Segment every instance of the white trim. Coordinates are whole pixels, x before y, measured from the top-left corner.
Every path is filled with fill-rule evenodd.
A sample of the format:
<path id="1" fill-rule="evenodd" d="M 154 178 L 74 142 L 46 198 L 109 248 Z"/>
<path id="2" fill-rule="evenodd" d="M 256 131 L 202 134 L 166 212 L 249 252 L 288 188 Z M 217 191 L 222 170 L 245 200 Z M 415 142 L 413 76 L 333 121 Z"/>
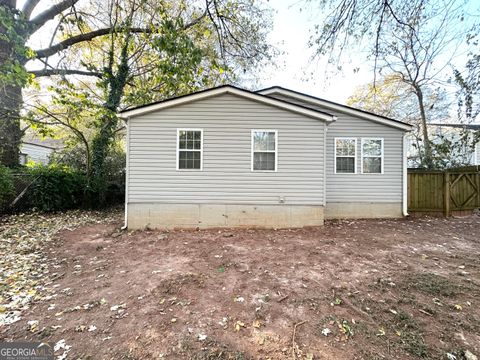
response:
<path id="1" fill-rule="evenodd" d="M 408 199 L 407 201 L 408 195 L 408 181 L 407 170 L 408 172 L 407 165 L 408 162 L 407 157 L 407 153 L 408 143 L 407 134 L 404 134 L 403 139 L 403 143 L 402 166 L 402 211 L 404 216 L 408 216 Z"/>
<path id="2" fill-rule="evenodd" d="M 224 86 L 222 87 L 208 90 L 169 100 L 135 109 L 124 111 L 118 114 L 118 117 L 123 119 L 130 118 L 182 104 L 203 99 L 228 93 L 243 97 L 248 99 L 278 107 L 290 111 L 328 122 L 336 121 L 336 116 L 319 112 L 312 109 L 308 109 L 298 105 L 292 104 L 276 99 L 229 86 Z"/>
<path id="3" fill-rule="evenodd" d="M 412 131 L 412 126 L 408 124 L 404 124 L 399 122 L 382 117 L 378 115 L 367 113 L 344 105 L 338 104 L 318 98 L 301 94 L 290 90 L 277 87 L 271 88 L 259 91 L 258 93 L 264 95 L 269 95 L 275 93 L 295 98 L 299 100 L 324 107 L 328 109 L 337 111 L 356 116 L 365 119 L 377 122 L 389 126 L 407 131 Z"/>
<path id="4" fill-rule="evenodd" d="M 251 129 L 251 172 L 277 172 L 278 168 L 278 131 L 273 129 Z M 256 151 L 259 152 L 274 153 L 275 155 L 275 169 L 273 170 L 254 170 L 254 133 L 257 132 L 271 132 L 275 133 L 275 149 L 274 151 L 270 150 L 260 151 Z"/>
<path id="5" fill-rule="evenodd" d="M 372 175 L 380 175 L 384 174 L 384 138 L 374 137 L 367 137 L 365 138 L 361 138 L 361 147 L 360 152 L 361 156 L 360 163 L 361 174 Z M 365 141 L 369 141 L 370 140 L 375 140 L 373 141 L 380 140 L 381 142 L 381 172 L 379 173 L 365 173 L 363 167 L 363 163 L 364 157 L 379 157 L 377 156 L 369 156 L 371 155 L 364 156 L 363 151 L 363 146 Z"/>
<path id="6" fill-rule="evenodd" d="M 129 158 L 130 152 L 129 147 L 130 149 L 130 127 L 128 122 L 126 122 L 126 128 L 127 132 L 126 137 L 126 161 L 125 182 L 125 209 L 124 226 L 121 228 L 124 229 L 128 228 L 128 213 L 129 193 L 128 189 L 129 187 L 129 167 L 130 163 Z"/>
<path id="7" fill-rule="evenodd" d="M 335 137 L 334 140 L 334 174 L 350 175 L 357 174 L 357 138 L 353 137 Z M 337 148 L 336 146 L 337 140 L 353 140 L 355 144 L 354 165 L 354 171 L 353 173 L 345 172 L 339 172 L 337 173 L 336 165 L 337 161 Z M 347 157 L 349 158 L 353 156 L 349 156 L 339 155 L 339 157 Z"/>
<path id="8" fill-rule="evenodd" d="M 177 128 L 176 137 L 177 135 L 176 142 L 176 170 L 179 171 L 188 171 L 186 172 L 194 171 L 192 172 L 199 171 L 203 171 L 203 129 L 197 128 Z M 185 132 L 192 131 L 200 131 L 201 137 L 201 144 L 200 149 L 179 149 L 179 135 L 180 131 L 187 131 Z M 200 153 L 200 169 L 180 169 L 179 166 L 179 154 L 180 150 L 185 151 L 201 152 Z"/>

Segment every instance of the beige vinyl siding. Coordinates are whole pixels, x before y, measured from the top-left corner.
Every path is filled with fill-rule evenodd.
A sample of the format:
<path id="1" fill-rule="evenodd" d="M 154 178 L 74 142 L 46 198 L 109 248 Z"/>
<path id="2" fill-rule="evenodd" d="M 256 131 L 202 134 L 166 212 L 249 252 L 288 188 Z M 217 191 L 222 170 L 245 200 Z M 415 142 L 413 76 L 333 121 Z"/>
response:
<path id="1" fill-rule="evenodd" d="M 324 122 L 275 107 L 229 94 L 225 94 L 142 115 L 129 120 L 128 199 L 129 203 L 244 204 L 279 204 L 282 196 L 286 204 L 305 205 L 324 205 Z M 278 131 L 278 164 L 276 172 L 251 172 L 251 129 L 270 129 Z M 178 128 L 203 129 L 203 170 L 176 171 L 176 145 Z"/>
<path id="2" fill-rule="evenodd" d="M 326 193 L 326 202 L 346 202 L 350 203 L 373 202 L 393 203 L 402 201 L 403 134 L 402 130 L 327 108 L 301 101 L 287 96 L 276 94 L 270 94 L 275 98 L 321 110 L 337 116 L 337 120 L 329 125 L 327 130 Z M 384 138 L 384 174 L 361 174 L 361 142 L 361 138 Z M 334 161 L 335 145 L 333 140 L 337 137 L 350 137 L 357 138 L 356 174 L 335 174 L 334 167 Z"/>

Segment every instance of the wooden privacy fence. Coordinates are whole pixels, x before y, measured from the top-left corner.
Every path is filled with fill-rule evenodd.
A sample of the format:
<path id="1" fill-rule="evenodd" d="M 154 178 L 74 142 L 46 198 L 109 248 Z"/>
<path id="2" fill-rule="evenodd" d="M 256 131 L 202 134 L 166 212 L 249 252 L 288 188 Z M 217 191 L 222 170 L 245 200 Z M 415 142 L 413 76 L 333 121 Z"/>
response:
<path id="1" fill-rule="evenodd" d="M 443 212 L 445 216 L 449 216 L 453 211 L 466 211 L 480 208 L 480 168 L 474 168 L 472 169 L 444 171 L 408 170 L 408 208 L 409 212 Z"/>

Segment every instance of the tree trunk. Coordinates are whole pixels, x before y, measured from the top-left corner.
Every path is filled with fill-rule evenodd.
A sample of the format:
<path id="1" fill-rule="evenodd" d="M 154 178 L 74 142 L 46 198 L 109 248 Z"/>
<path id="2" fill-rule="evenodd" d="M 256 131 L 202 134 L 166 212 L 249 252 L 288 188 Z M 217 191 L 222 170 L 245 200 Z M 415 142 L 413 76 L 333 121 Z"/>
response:
<path id="1" fill-rule="evenodd" d="M 20 108 L 22 101 L 22 91 L 21 87 L 9 85 L 0 87 L 0 163 L 11 168 L 19 165 L 19 151 L 22 135 L 23 135 L 20 126 Z"/>
<path id="2" fill-rule="evenodd" d="M 19 162 L 19 149 L 22 133 L 20 126 L 20 109 L 22 101 L 22 91 L 21 87 L 5 80 L 2 75 L 5 75 L 0 73 L 0 163 L 7 166 L 12 167 L 17 166 Z M 10 60 L 13 53 L 13 44 L 7 39 L 0 37 L 0 70 L 3 70 L 5 64 Z M 0 6 L 13 17 L 15 9 L 16 1 L 12 0 L 0 0 Z M 0 26 L 0 33 L 4 34 L 7 32 Z"/>
<path id="3" fill-rule="evenodd" d="M 426 114 L 422 89 L 418 86 L 415 86 L 415 93 L 417 97 L 420 112 L 420 116 L 422 128 L 422 134 L 424 146 L 424 162 L 425 166 L 429 169 L 433 167 L 433 159 L 431 145 L 429 138 L 428 131 Z"/>
<path id="4" fill-rule="evenodd" d="M 102 116 L 101 121 L 102 126 L 97 134 L 93 139 L 91 148 L 92 154 L 91 173 L 95 192 L 97 193 L 97 204 L 101 206 L 105 204 L 107 187 L 107 182 L 105 165 L 105 160 L 108 155 L 109 148 L 113 141 L 118 123 L 117 111 L 122 99 L 124 90 L 129 73 L 128 58 L 128 54 L 129 36 L 122 47 L 120 63 L 115 75 L 113 71 L 113 61 L 110 61 L 110 65 L 107 71 L 107 100 L 105 106 L 107 112 Z M 111 50 L 111 59 L 113 59 L 113 50 Z"/>

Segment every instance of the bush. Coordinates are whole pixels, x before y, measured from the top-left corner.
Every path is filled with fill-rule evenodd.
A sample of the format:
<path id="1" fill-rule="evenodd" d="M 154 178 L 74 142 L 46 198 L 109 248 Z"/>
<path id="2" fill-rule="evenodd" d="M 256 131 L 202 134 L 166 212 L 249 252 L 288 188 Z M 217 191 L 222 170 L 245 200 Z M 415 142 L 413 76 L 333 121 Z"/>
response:
<path id="1" fill-rule="evenodd" d="M 14 192 L 14 187 L 13 176 L 10 169 L 0 164 L 0 214 L 7 208 L 9 202 Z"/>
<path id="2" fill-rule="evenodd" d="M 30 206 L 42 211 L 54 211 L 63 210 L 81 207 L 83 205 L 86 183 L 85 176 L 81 173 L 66 166 L 55 164 L 46 166 L 44 165 L 37 165 L 27 170 L 35 179 L 35 180 L 28 190 L 27 199 Z"/>

